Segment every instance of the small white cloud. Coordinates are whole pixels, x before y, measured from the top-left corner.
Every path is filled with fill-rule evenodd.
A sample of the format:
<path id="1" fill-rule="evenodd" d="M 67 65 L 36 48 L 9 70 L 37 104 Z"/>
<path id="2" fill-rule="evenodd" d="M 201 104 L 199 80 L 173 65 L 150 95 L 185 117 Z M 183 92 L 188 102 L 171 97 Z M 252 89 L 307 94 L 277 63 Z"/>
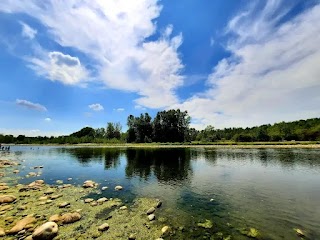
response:
<path id="1" fill-rule="evenodd" d="M 47 111 L 46 107 L 38 103 L 33 103 L 29 101 L 26 100 L 16 99 L 16 104 L 23 107 L 30 109 L 31 109 L 39 111 Z"/>
<path id="2" fill-rule="evenodd" d="M 126 109 L 122 108 L 116 108 L 118 109 L 113 109 L 118 112 L 122 112 Z"/>
<path id="3" fill-rule="evenodd" d="M 101 104 L 97 103 L 96 104 L 92 104 L 88 106 L 89 108 L 95 111 L 100 111 L 104 110 L 104 108 Z"/>
<path id="4" fill-rule="evenodd" d="M 29 39 L 34 39 L 35 35 L 37 34 L 37 30 L 36 30 L 32 28 L 27 24 L 23 22 L 20 22 L 20 23 L 22 27 L 22 36 Z"/>
<path id="5" fill-rule="evenodd" d="M 215 43 L 215 41 L 212 36 L 210 39 L 210 44 L 211 48 Z"/>
<path id="6" fill-rule="evenodd" d="M 53 120 L 50 118 L 45 118 L 44 120 L 47 122 L 51 122 Z"/>
<path id="7" fill-rule="evenodd" d="M 45 56 L 39 58 L 35 57 L 26 59 L 30 62 L 29 67 L 33 69 L 37 74 L 45 77 L 53 81 L 59 81 L 67 85 L 75 85 L 84 86 L 89 80 L 89 74 L 85 67 L 81 65 L 80 60 L 76 57 L 71 56 L 67 54 L 62 54 L 64 53 L 53 51 L 55 52 L 50 52 Z"/>
<path id="8" fill-rule="evenodd" d="M 142 111 L 146 110 L 146 108 L 141 106 L 142 105 L 135 105 L 134 108 L 138 110 L 142 110 Z"/>

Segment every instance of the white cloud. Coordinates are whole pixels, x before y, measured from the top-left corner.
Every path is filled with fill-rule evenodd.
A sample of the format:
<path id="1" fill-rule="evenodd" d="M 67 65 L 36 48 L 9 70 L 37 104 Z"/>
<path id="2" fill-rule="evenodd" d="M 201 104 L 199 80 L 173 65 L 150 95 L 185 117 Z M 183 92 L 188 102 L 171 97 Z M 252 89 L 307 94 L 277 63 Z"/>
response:
<path id="1" fill-rule="evenodd" d="M 69 55 L 58 52 L 50 52 L 41 57 L 42 58 L 36 57 L 27 58 L 27 61 L 30 63 L 29 66 L 31 68 L 39 75 L 41 75 L 53 81 L 58 81 L 64 84 L 69 85 L 73 85 L 84 86 L 85 82 L 89 81 L 89 74 L 87 70 L 81 65 L 80 61 L 77 57 L 73 57 Z"/>
<path id="2" fill-rule="evenodd" d="M 104 108 L 101 104 L 97 103 L 96 104 L 92 104 L 88 106 L 89 108 L 95 111 L 100 111 L 104 110 Z"/>
<path id="3" fill-rule="evenodd" d="M 213 45 L 214 47 L 215 41 L 212 36 L 210 39 L 210 44 L 211 48 Z"/>
<path id="4" fill-rule="evenodd" d="M 134 108 L 138 110 L 142 110 L 143 111 L 147 109 L 145 108 L 140 105 L 135 105 Z"/>
<path id="5" fill-rule="evenodd" d="M 320 83 L 319 79 L 320 73 L 319 65 L 320 61 L 320 8 L 319 4 L 307 10 L 295 18 L 285 22 L 280 21 L 287 12 L 289 8 L 280 8 L 282 1 L 268 1 L 264 9 L 259 12 L 255 5 L 251 5 L 246 11 L 234 17 L 228 24 L 227 32 L 237 37 L 230 39 L 227 47 L 233 56 L 222 60 L 214 68 L 207 82 L 208 90 L 200 95 L 192 97 L 185 102 L 174 106 L 188 110 L 194 121 L 194 125 L 199 127 L 208 124 L 213 124 L 217 127 L 250 126 L 281 121 L 289 121 L 304 118 L 318 117 L 320 113 Z"/>
<path id="6" fill-rule="evenodd" d="M 38 103 L 34 103 L 26 100 L 16 99 L 16 104 L 23 107 L 34 110 L 41 111 L 47 111 L 46 107 Z"/>
<path id="7" fill-rule="evenodd" d="M 58 136 L 67 135 L 66 133 L 58 132 L 47 131 L 38 129 L 14 129 L 0 128 L 0 134 L 9 135 L 15 135 L 13 136 L 24 135 L 30 137 L 45 136 L 49 136 L 47 137 L 54 136 Z"/>
<path id="8" fill-rule="evenodd" d="M 118 109 L 113 109 L 118 112 L 122 112 L 126 110 L 123 108 L 116 108 Z"/>
<path id="9" fill-rule="evenodd" d="M 47 122 L 51 122 L 53 120 L 50 118 L 45 118 L 44 120 Z"/>
<path id="10" fill-rule="evenodd" d="M 23 22 L 20 22 L 20 23 L 22 27 L 22 36 L 29 39 L 34 39 L 35 35 L 37 34 L 37 30 L 34 29 L 27 24 Z"/>
<path id="11" fill-rule="evenodd" d="M 125 0 L 93 1 L 89 0 L 79 1 L 72 0 L 68 1 L 43 1 L 32 0 L 18 3 L 13 0 L 2 0 L 0 4 L 0 11 L 11 13 L 25 13 L 39 20 L 43 25 L 47 27 L 53 40 L 64 47 L 70 47 L 81 52 L 94 64 L 95 79 L 100 80 L 109 88 L 135 92 L 142 96 L 136 100 L 137 104 L 152 108 L 159 108 L 168 106 L 179 102 L 174 90 L 183 84 L 183 78 L 180 73 L 183 67 L 177 51 L 182 42 L 182 34 L 172 36 L 173 27 L 169 26 L 164 30 L 161 37 L 155 41 L 145 40 L 156 33 L 156 24 L 154 20 L 160 15 L 161 7 L 156 0 L 141 0 L 129 1 Z M 37 57 L 31 60 L 33 67 L 37 73 L 43 75 L 52 80 L 57 80 L 67 84 L 76 84 L 87 77 L 85 69 L 79 64 L 75 67 L 61 66 L 51 56 L 49 59 Z"/>

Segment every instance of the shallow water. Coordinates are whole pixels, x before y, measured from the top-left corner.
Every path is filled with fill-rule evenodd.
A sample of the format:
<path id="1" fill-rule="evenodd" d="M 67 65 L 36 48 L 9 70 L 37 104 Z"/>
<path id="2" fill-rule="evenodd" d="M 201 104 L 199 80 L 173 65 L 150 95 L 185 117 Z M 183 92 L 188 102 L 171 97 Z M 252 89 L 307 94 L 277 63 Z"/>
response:
<path id="1" fill-rule="evenodd" d="M 42 174 L 39 178 L 53 184 L 59 179 L 67 183 L 81 184 L 86 180 L 91 179 L 110 188 L 102 194 L 115 197 L 119 197 L 129 202 L 138 197 L 155 197 L 163 200 L 164 212 L 176 225 L 184 226 L 184 231 L 179 234 L 188 239 L 220 239 L 216 232 L 222 232 L 224 236 L 231 236 L 235 239 L 248 239 L 238 230 L 242 228 L 256 228 L 261 234 L 261 239 L 300 239 L 293 229 L 299 227 L 306 235 L 306 239 L 320 239 L 320 149 L 173 149 L 78 148 L 74 147 L 40 147 L 12 146 L 10 153 L 0 152 L 0 159 L 26 160 L 23 164 L 25 168 L 20 171 L 19 175 L 23 177 L 31 171 L 38 172 L 29 168 L 34 166 L 43 165 Z M 211 220 L 214 224 L 213 229 L 199 229 L 196 224 L 207 219 Z M 124 191 L 118 192 L 113 191 L 115 184 L 124 186 Z M 25 183 L 31 182 L 35 178 L 24 178 L 19 181 Z M 71 177 L 73 181 L 66 181 Z"/>

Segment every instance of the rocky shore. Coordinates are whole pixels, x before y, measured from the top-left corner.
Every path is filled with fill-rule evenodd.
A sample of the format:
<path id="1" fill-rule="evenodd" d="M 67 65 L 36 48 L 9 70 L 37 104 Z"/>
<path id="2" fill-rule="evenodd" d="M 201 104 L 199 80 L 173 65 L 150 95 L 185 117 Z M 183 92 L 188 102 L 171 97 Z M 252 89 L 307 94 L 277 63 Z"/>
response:
<path id="1" fill-rule="evenodd" d="M 158 199 L 144 198 L 136 199 L 133 204 L 129 205 L 124 204 L 120 199 L 103 197 L 97 199 L 88 197 L 91 194 L 99 195 L 101 191 L 98 184 L 90 180 L 84 182 L 82 186 L 75 186 L 71 184 L 64 184 L 60 182 L 55 185 L 49 185 L 40 179 L 35 180 L 26 185 L 18 184 L 11 185 L 4 181 L 8 172 L 13 173 L 18 163 L 14 161 L 4 160 L 0 160 L 1 179 L 0 184 L 0 236 L 4 239 L 17 239 L 36 240 L 59 239 L 63 240 L 68 239 L 132 239 L 160 239 L 170 233 L 170 227 L 157 219 L 157 212 L 161 211 L 162 202 Z M 123 186 L 116 186 L 109 191 L 121 191 Z"/>

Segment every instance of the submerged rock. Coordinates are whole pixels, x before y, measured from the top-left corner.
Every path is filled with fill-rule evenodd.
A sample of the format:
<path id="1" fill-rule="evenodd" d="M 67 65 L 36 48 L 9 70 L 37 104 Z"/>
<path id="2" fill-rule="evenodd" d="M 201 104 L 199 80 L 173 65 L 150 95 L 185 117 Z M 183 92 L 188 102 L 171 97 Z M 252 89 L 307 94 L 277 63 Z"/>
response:
<path id="1" fill-rule="evenodd" d="M 305 237 L 305 236 L 304 232 L 300 229 L 294 229 L 294 230 L 299 237 Z"/>
<path id="2" fill-rule="evenodd" d="M 17 198 L 15 196 L 11 195 L 0 195 L 0 204 L 6 203 L 10 203 L 14 202 Z"/>
<path id="3" fill-rule="evenodd" d="M 162 234 L 165 234 L 169 231 L 169 227 L 168 226 L 164 226 L 161 230 Z"/>
<path id="4" fill-rule="evenodd" d="M 102 204 L 104 202 L 108 201 L 108 199 L 104 197 L 99 199 L 98 198 L 97 203 Z"/>
<path id="5" fill-rule="evenodd" d="M 25 228 L 25 226 L 31 224 L 35 222 L 36 220 L 33 215 L 29 215 L 27 216 L 21 220 L 18 221 L 13 228 L 12 228 L 6 233 L 9 234 L 15 234 L 19 232 Z"/>
<path id="6" fill-rule="evenodd" d="M 72 213 L 68 213 L 64 214 L 60 217 L 61 222 L 64 224 L 72 223 L 77 221 L 81 219 L 81 217 L 80 213 L 76 212 Z"/>
<path id="7" fill-rule="evenodd" d="M 61 203 L 57 206 L 60 208 L 64 208 L 71 205 L 70 204 L 69 202 L 64 202 L 62 203 Z"/>
<path id="8" fill-rule="evenodd" d="M 149 222 L 150 221 L 156 220 L 155 219 L 155 215 L 153 214 L 152 214 L 148 215 Z"/>
<path id="9" fill-rule="evenodd" d="M 54 222 L 47 222 L 40 226 L 41 227 L 36 228 L 32 235 L 32 239 L 35 240 L 51 240 L 57 235 L 58 231 L 58 225 Z"/>
<path id="10" fill-rule="evenodd" d="M 95 200 L 91 198 L 87 198 L 83 201 L 86 203 L 90 203 L 94 201 Z"/>
<path id="11" fill-rule="evenodd" d="M 204 228 L 209 229 L 213 227 L 213 223 L 209 220 L 206 219 L 204 223 L 198 223 L 197 226 Z"/>
<path id="12" fill-rule="evenodd" d="M 107 188 L 109 187 L 105 186 L 100 189 L 103 191 L 109 189 Z"/>
<path id="13" fill-rule="evenodd" d="M 146 215 L 149 215 L 155 212 L 156 209 L 154 207 L 150 207 L 152 208 L 148 209 L 146 213 L 148 214 Z"/>
<path id="14" fill-rule="evenodd" d="M 123 187 L 119 185 L 115 187 L 115 190 L 122 190 L 123 188 Z"/>
<path id="15" fill-rule="evenodd" d="M 63 184 L 63 180 L 57 180 L 56 183 L 59 184 Z"/>
<path id="16" fill-rule="evenodd" d="M 0 227 L 0 237 L 2 237 L 6 235 L 4 229 Z"/>
<path id="17" fill-rule="evenodd" d="M 13 171 L 14 174 L 18 174 L 20 171 L 16 169 L 16 170 Z"/>
<path id="18" fill-rule="evenodd" d="M 105 231 L 109 229 L 109 224 L 108 223 L 104 223 L 98 227 L 98 230 L 101 231 Z"/>
<path id="19" fill-rule="evenodd" d="M 82 186 L 85 188 L 95 188 L 99 185 L 97 183 L 91 180 L 88 180 L 84 182 Z"/>

